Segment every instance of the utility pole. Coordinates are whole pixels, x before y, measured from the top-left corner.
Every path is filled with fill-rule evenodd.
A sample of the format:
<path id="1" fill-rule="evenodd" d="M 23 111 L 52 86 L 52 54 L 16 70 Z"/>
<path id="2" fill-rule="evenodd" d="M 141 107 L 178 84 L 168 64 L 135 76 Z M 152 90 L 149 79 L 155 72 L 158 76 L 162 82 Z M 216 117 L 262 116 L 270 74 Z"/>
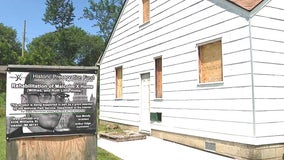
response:
<path id="1" fill-rule="evenodd" d="M 25 46 L 25 42 L 26 28 L 26 20 L 24 20 L 24 27 L 23 31 L 22 44 L 22 58 L 24 56 Z"/>

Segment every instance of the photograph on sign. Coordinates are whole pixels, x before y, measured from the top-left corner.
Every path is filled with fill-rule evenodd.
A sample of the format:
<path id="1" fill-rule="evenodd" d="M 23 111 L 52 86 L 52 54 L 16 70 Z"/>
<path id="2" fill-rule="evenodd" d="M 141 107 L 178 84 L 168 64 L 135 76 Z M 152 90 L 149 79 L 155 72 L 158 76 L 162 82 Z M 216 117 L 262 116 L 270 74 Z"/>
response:
<path id="1" fill-rule="evenodd" d="M 95 134 L 96 128 L 96 86 L 97 78 L 96 74 L 84 73 L 71 73 L 49 72 L 7 72 L 7 87 L 6 110 L 6 131 L 7 139 L 23 137 L 44 136 L 59 135 L 82 134 L 88 133 Z"/>

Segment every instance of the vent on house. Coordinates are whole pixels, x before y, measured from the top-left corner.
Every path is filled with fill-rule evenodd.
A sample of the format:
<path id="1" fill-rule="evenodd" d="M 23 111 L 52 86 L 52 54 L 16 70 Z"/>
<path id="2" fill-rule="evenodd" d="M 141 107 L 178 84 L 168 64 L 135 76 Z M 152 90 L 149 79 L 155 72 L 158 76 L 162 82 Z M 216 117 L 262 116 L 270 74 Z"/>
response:
<path id="1" fill-rule="evenodd" d="M 151 122 L 161 122 L 162 120 L 162 113 L 156 112 L 151 112 L 150 114 L 150 118 Z"/>
<path id="2" fill-rule="evenodd" d="M 216 143 L 212 142 L 207 142 L 206 140 L 205 145 L 205 150 L 216 152 Z"/>

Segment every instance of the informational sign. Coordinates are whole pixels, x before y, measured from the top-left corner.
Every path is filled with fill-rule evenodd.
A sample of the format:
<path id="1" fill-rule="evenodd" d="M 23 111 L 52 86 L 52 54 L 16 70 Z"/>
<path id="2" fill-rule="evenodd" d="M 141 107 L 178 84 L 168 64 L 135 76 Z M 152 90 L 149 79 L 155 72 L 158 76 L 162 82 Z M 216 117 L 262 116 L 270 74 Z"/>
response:
<path id="1" fill-rule="evenodd" d="M 94 73 L 74 73 L 66 72 L 32 71 L 26 72 L 20 71 L 7 71 L 7 87 L 6 110 L 7 139 L 23 137 L 68 135 L 77 134 L 95 134 L 96 128 L 96 95 L 97 75 Z"/>

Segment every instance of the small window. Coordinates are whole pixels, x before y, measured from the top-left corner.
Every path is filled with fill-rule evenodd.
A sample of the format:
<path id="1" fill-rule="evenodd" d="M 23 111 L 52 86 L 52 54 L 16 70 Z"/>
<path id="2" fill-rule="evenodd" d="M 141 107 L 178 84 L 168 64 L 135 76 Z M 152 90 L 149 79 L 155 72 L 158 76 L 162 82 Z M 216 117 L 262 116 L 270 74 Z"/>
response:
<path id="1" fill-rule="evenodd" d="M 162 98 L 162 59 L 161 57 L 156 59 L 155 60 L 155 81 L 156 87 L 155 85 L 156 98 Z"/>
<path id="2" fill-rule="evenodd" d="M 150 115 L 150 121 L 153 122 L 162 122 L 162 113 L 160 112 L 151 112 Z"/>
<path id="3" fill-rule="evenodd" d="M 118 67 L 115 69 L 116 75 L 116 98 L 122 98 L 122 67 Z"/>
<path id="4" fill-rule="evenodd" d="M 223 81 L 222 54 L 222 46 L 221 41 L 217 41 L 215 42 L 209 43 L 198 47 L 199 51 L 199 82 L 202 83 L 218 82 Z"/>
<path id="5" fill-rule="evenodd" d="M 150 21 L 150 0 L 142 0 L 142 5 L 143 7 L 142 12 L 143 10 L 142 14 L 143 12 L 142 18 L 143 16 L 143 23 L 145 23 L 149 21 Z"/>

